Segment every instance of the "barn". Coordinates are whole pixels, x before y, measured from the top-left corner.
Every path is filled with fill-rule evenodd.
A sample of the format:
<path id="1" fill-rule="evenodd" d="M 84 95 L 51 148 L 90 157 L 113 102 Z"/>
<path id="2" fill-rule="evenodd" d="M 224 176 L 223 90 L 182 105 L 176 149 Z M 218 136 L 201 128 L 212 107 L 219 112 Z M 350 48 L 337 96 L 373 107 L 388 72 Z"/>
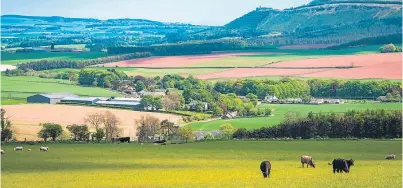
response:
<path id="1" fill-rule="evenodd" d="M 69 103 L 86 104 L 97 104 L 95 103 L 99 101 L 102 99 L 95 97 L 65 97 L 61 99 L 61 102 L 65 103 Z"/>
<path id="2" fill-rule="evenodd" d="M 62 101 L 61 100 L 61 99 L 67 97 L 78 97 L 77 95 L 69 93 L 50 93 L 48 94 L 38 94 L 31 96 L 27 97 L 27 102 L 30 103 L 40 103 L 55 104 Z"/>

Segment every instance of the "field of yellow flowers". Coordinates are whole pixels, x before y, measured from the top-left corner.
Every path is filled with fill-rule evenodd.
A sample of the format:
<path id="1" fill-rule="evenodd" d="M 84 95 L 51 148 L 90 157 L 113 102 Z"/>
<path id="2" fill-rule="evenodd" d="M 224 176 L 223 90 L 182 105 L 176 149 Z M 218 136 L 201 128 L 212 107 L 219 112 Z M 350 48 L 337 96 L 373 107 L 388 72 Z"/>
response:
<path id="1" fill-rule="evenodd" d="M 391 141 L 362 140 L 356 141 L 329 140 L 323 141 L 219 141 L 160 146 L 155 145 L 123 144 L 55 144 L 49 145 L 50 152 L 39 152 L 39 145 L 24 145 L 24 152 L 13 151 L 14 145 L 3 145 L 2 149 L 7 153 L 1 156 L 1 188 L 101 188 L 162 187 L 218 187 L 286 187 L 328 188 L 337 187 L 402 187 L 402 144 L 401 140 Z M 335 158 L 352 158 L 356 161 L 349 174 L 333 174 L 332 167 L 327 164 Z M 264 179 L 259 168 L 261 160 L 270 160 L 272 164 L 272 172 L 270 179 Z M 304 154 L 313 156 L 317 168 L 302 168 L 299 158 Z M 397 159 L 392 161 L 387 161 L 383 158 L 391 152 L 396 153 Z M 33 149 L 29 153 L 26 149 Z"/>

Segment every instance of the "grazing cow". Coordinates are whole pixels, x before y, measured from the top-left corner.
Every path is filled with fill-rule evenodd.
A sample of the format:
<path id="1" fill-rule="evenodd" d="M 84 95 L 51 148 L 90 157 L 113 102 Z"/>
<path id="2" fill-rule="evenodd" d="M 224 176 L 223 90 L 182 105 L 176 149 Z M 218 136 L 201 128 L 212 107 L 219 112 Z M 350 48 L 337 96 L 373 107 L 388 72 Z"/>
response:
<path id="1" fill-rule="evenodd" d="M 385 159 L 390 160 L 394 160 L 395 159 L 395 155 L 393 154 L 388 155 Z"/>
<path id="2" fill-rule="evenodd" d="M 46 153 L 49 149 L 50 148 L 41 146 L 40 149 L 40 151 L 46 151 Z"/>
<path id="3" fill-rule="evenodd" d="M 28 151 L 31 151 L 31 149 L 28 149 Z"/>
<path id="4" fill-rule="evenodd" d="M 312 157 L 310 156 L 303 155 L 302 157 L 301 155 L 301 160 L 302 166 L 304 169 L 304 164 L 307 164 L 307 168 L 309 168 L 309 166 L 313 167 L 314 169 L 316 166 L 313 161 Z"/>
<path id="5" fill-rule="evenodd" d="M 0 153 L 1 151 L 1 154 L 5 154 L 4 150 L 1 149 Z"/>
<path id="6" fill-rule="evenodd" d="M 14 150 L 17 151 L 23 151 L 23 147 L 15 147 Z"/>
<path id="7" fill-rule="evenodd" d="M 333 165 L 333 172 L 334 174 L 337 170 L 337 172 L 340 173 L 344 171 L 344 172 L 349 173 L 350 171 L 350 167 L 354 165 L 354 160 L 352 159 L 348 160 L 337 158 L 339 159 L 334 159 L 332 163 L 333 164 L 328 163 L 330 164 L 328 165 Z"/>
<path id="8" fill-rule="evenodd" d="M 166 140 L 162 140 L 158 141 L 154 141 L 153 143 L 161 144 L 166 143 Z"/>
<path id="9" fill-rule="evenodd" d="M 260 170 L 262 171 L 264 178 L 266 178 L 270 176 L 271 168 L 271 163 L 268 161 L 262 161 L 260 165 Z"/>

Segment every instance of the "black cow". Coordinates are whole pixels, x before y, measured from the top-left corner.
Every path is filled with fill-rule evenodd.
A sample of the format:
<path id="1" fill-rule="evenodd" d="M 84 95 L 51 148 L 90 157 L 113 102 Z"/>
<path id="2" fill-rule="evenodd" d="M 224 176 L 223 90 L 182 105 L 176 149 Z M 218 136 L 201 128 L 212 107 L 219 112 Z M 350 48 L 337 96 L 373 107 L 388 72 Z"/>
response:
<path id="1" fill-rule="evenodd" d="M 262 171 L 264 178 L 266 178 L 270 176 L 271 168 L 271 163 L 268 161 L 262 161 L 260 165 L 260 170 Z"/>
<path id="2" fill-rule="evenodd" d="M 120 137 L 119 139 L 118 137 L 118 141 L 122 143 L 126 142 L 130 143 L 130 137 Z"/>
<path id="3" fill-rule="evenodd" d="M 354 165 L 354 160 L 352 159 L 348 160 L 337 158 L 339 159 L 334 159 L 332 163 L 328 165 L 333 165 L 333 173 L 336 173 L 337 170 L 337 173 L 340 173 L 344 171 L 344 172 L 349 173 L 350 171 L 350 167 Z"/>

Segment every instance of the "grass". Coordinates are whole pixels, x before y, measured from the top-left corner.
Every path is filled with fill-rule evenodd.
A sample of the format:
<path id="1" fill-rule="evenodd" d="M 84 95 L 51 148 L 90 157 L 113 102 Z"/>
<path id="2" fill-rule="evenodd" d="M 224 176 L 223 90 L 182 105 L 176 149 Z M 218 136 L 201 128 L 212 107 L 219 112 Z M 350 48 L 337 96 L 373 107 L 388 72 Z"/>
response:
<path id="1" fill-rule="evenodd" d="M 31 187 L 40 188 L 52 187 L 57 188 L 84 187 L 111 188 L 140 187 L 215 187 L 219 188 L 232 187 L 300 187 L 304 188 L 363 187 L 402 187 L 402 166 L 401 157 L 402 147 L 401 140 L 391 141 L 362 140 L 358 141 L 350 141 L 330 140 L 323 141 L 220 141 L 161 146 L 150 145 L 126 144 L 115 145 L 109 144 L 63 144 L 49 145 L 50 152 L 39 152 L 39 145 L 23 145 L 24 151 L 13 151 L 14 145 L 3 145 L 2 149 L 7 153 L 2 156 L 1 170 L 2 176 L 2 187 L 23 188 Z M 333 158 L 355 158 L 355 163 L 349 174 L 333 174 L 332 167 L 327 164 L 333 160 Z M 272 164 L 271 178 L 264 179 L 259 168 L 260 162 L 264 160 L 270 160 Z M 317 168 L 302 168 L 299 159 L 304 154 L 313 156 Z M 383 158 L 391 152 L 397 153 L 397 160 L 387 161 Z M 31 147 L 31 153 L 25 150 Z"/>
<path id="2" fill-rule="evenodd" d="M 226 123 L 230 123 L 236 128 L 242 128 L 253 129 L 270 126 L 277 125 L 284 119 L 285 114 L 289 111 L 301 113 L 301 115 L 305 115 L 311 111 L 315 113 L 324 112 L 333 112 L 338 113 L 345 112 L 349 110 L 357 110 L 374 109 L 378 108 L 383 109 L 401 109 L 402 105 L 399 103 L 384 103 L 382 104 L 341 104 L 313 105 L 291 104 L 264 104 L 259 106 L 259 108 L 269 108 L 273 110 L 272 115 L 273 116 L 267 117 L 243 118 L 226 120 L 217 120 L 206 122 L 197 122 L 189 124 L 195 129 L 198 130 L 218 130 L 221 125 Z"/>
<path id="3" fill-rule="evenodd" d="M 7 99 L 24 99 L 29 96 L 39 93 L 63 93 L 67 92 L 76 94 L 82 96 L 96 96 L 103 97 L 118 96 L 122 95 L 106 89 L 99 88 L 89 87 L 83 87 L 76 85 L 72 85 L 76 83 L 65 80 L 51 79 L 46 79 L 37 77 L 33 77 L 23 76 L 13 77 L 1 76 L 1 84 L 2 104 L 19 103 L 23 100 L 4 100 Z"/>
<path id="4" fill-rule="evenodd" d="M 2 64 L 12 65 L 16 65 L 20 63 L 25 63 L 31 61 L 35 61 L 44 59 L 51 60 L 82 60 L 91 59 L 108 56 L 108 54 L 103 52 L 84 52 L 80 53 L 66 52 L 41 52 L 19 53 L 13 53 L 1 52 L 1 58 Z"/>

